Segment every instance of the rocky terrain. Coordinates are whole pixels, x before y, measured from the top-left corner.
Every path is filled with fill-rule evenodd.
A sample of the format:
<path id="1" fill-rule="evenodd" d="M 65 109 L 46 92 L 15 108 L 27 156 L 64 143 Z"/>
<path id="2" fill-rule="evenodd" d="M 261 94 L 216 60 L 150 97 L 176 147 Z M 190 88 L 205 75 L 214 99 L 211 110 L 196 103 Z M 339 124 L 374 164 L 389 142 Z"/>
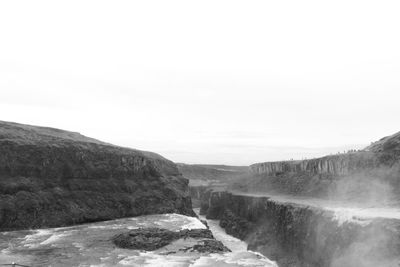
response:
<path id="1" fill-rule="evenodd" d="M 77 133 L 50 128 L 25 125 L 0 121 L 0 231 L 6 230 L 62 226 L 145 214 L 168 213 L 177 213 L 193 216 L 188 187 L 188 180 L 182 177 L 176 165 L 172 162 L 156 154 L 117 146 L 86 137 Z"/>
<path id="2" fill-rule="evenodd" d="M 195 239 L 195 243 L 180 250 L 181 251 L 196 251 L 202 253 L 218 253 L 229 252 L 230 250 L 221 243 L 223 242 L 215 240 L 215 239 L 212 233 L 209 229 L 185 229 L 177 232 L 166 229 L 158 228 L 138 228 L 125 233 L 119 234 L 113 238 L 113 241 L 118 247 L 123 248 L 141 250 L 151 251 L 159 249 L 179 239 Z"/>

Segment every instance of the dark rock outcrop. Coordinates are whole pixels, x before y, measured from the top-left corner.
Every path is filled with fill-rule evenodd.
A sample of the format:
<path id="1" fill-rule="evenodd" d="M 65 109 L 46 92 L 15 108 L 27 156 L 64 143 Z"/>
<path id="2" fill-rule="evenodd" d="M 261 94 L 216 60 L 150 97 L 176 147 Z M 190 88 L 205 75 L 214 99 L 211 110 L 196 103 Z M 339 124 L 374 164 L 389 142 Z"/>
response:
<path id="1" fill-rule="evenodd" d="M 126 233 L 120 234 L 114 237 L 113 241 L 115 245 L 121 248 L 151 251 L 161 248 L 179 239 L 186 239 L 188 238 L 199 239 L 199 242 L 190 247 L 186 247 L 183 251 L 196 251 L 202 253 L 215 253 L 228 252 L 229 250 L 219 241 L 215 240 L 210 230 L 206 229 L 202 229 L 182 230 L 178 232 L 174 232 L 166 229 L 154 228 L 142 228 L 131 230 Z"/>
<path id="2" fill-rule="evenodd" d="M 224 246 L 222 242 L 217 240 L 211 239 L 207 239 L 209 240 L 204 240 L 198 244 L 194 245 L 190 250 L 192 251 L 196 251 L 200 253 L 219 253 L 230 252 L 230 250 L 225 246 Z"/>
<path id="3" fill-rule="evenodd" d="M 244 195 L 236 195 L 229 192 L 213 192 L 210 196 L 208 209 L 202 211 L 208 218 L 220 219 L 220 224 L 230 234 L 248 242 L 250 250 L 261 252 L 270 259 L 278 262 L 279 266 L 302 267 L 313 267 L 396 266 L 400 258 L 400 220 L 379 218 L 366 221 L 354 221 L 350 220 L 340 221 L 332 210 L 326 210 L 319 207 L 276 201 L 268 197 L 259 197 Z"/>
<path id="4" fill-rule="evenodd" d="M 50 128 L 25 125 L 7 122 L 0 122 L 0 230 L 63 226 L 87 222 L 158 213 L 177 213 L 194 216 L 188 189 L 188 181 L 182 177 L 174 163 L 156 154 L 112 145 L 76 133 Z"/>

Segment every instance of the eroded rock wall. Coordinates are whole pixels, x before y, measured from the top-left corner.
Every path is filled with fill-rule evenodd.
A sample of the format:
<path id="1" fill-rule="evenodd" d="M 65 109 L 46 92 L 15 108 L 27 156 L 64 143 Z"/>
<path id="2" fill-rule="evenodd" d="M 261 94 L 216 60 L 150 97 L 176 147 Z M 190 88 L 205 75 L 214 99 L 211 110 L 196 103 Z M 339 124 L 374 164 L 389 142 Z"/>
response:
<path id="1" fill-rule="evenodd" d="M 277 202 L 267 197 L 259 197 L 236 195 L 229 192 L 211 192 L 208 199 L 204 198 L 203 202 L 207 202 L 202 209 L 209 219 L 220 219 L 220 224 L 228 233 L 248 242 L 249 249 L 260 252 L 272 260 L 276 260 L 281 267 L 290 266 L 328 267 L 381 266 L 396 266 L 400 255 L 400 224 L 398 220 L 378 219 L 365 222 L 339 221 L 334 212 L 320 208 L 290 203 Z"/>

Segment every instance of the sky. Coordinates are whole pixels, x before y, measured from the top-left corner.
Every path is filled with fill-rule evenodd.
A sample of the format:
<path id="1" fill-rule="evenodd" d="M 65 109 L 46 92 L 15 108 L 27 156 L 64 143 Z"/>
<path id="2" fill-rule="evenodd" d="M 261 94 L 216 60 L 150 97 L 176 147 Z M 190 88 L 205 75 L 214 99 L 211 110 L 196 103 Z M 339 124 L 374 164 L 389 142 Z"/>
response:
<path id="1" fill-rule="evenodd" d="M 22 1 L 0 1 L 0 120 L 66 129 L 118 145 L 156 152 L 176 162 L 245 165 L 265 161 L 310 158 L 361 147 L 400 130 L 400 2 L 380 0 L 297 1 L 187 1 Z"/>

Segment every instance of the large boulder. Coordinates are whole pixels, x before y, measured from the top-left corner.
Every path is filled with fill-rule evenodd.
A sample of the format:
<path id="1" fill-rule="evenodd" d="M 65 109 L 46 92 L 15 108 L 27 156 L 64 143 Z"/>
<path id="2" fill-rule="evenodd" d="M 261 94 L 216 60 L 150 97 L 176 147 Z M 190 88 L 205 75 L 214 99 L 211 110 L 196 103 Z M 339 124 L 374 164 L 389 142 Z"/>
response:
<path id="1" fill-rule="evenodd" d="M 151 251 L 159 249 L 166 246 L 179 239 L 193 239 L 197 241 L 190 243 L 190 242 L 183 248 L 178 249 L 178 251 L 186 251 L 192 252 L 194 251 L 202 253 L 221 253 L 231 251 L 220 242 L 216 240 L 209 229 L 186 229 L 176 232 L 161 228 L 140 228 L 138 229 L 134 229 L 124 233 L 116 235 L 113 239 L 114 244 L 118 247 L 128 249 Z M 169 251 L 169 253 L 176 253 L 177 251 Z"/>

